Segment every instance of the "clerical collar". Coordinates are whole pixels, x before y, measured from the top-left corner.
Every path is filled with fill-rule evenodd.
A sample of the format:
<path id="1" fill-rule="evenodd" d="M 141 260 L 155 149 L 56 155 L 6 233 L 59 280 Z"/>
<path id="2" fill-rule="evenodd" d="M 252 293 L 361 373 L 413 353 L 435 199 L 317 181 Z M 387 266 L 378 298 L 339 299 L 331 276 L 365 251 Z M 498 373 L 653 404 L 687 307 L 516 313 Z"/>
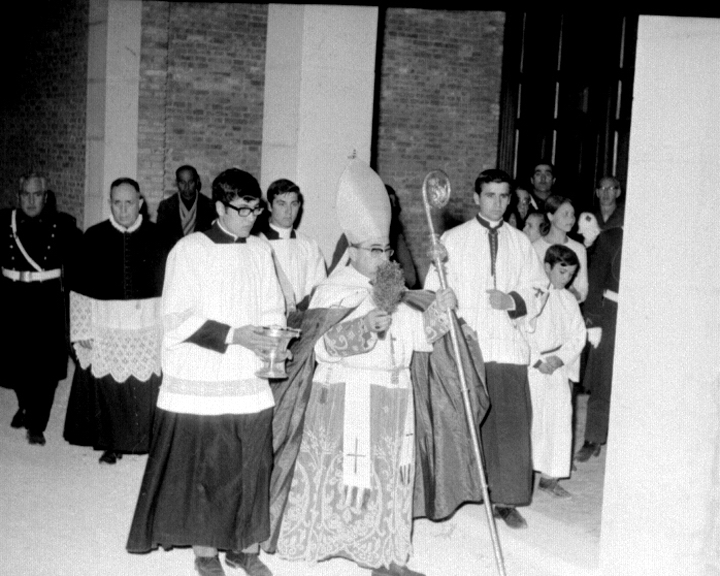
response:
<path id="1" fill-rule="evenodd" d="M 246 237 L 239 237 L 226 230 L 221 224 L 219 219 L 216 219 L 211 228 L 203 232 L 211 241 L 217 244 L 241 244 L 246 243 Z"/>
<path id="2" fill-rule="evenodd" d="M 114 228 L 122 233 L 131 233 L 135 231 L 139 228 L 142 223 L 143 218 L 142 214 L 139 214 L 136 220 L 130 227 L 126 228 L 118 223 L 114 218 L 111 212 L 109 219 L 111 223 Z"/>
<path id="3" fill-rule="evenodd" d="M 502 219 L 496 222 L 488 220 L 484 218 L 477 214 L 476 218 L 481 225 L 489 230 L 497 230 L 502 226 L 504 222 Z"/>
<path id="4" fill-rule="evenodd" d="M 268 226 L 264 233 L 268 240 L 292 239 L 296 238 L 296 234 L 294 228 L 283 228 L 276 226 L 269 222 L 268 221 Z"/>

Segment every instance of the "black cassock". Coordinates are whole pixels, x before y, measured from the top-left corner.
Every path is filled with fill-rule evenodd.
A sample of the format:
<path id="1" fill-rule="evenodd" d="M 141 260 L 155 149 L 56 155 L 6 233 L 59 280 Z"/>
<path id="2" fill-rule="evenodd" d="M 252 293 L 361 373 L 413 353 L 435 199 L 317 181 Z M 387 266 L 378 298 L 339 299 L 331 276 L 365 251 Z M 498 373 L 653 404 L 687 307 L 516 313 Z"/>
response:
<path id="1" fill-rule="evenodd" d="M 73 379 L 63 435 L 69 443 L 117 452 L 144 453 L 149 450 L 149 441 L 161 377 L 159 370 L 143 380 L 131 375 L 119 381 L 111 374 L 95 375 L 92 364 L 84 368 L 79 361 Z M 108 310 L 113 306 L 113 301 L 136 301 L 139 309 L 141 303 L 161 296 L 168 249 L 155 224 L 145 220 L 133 232 L 121 232 L 108 220 L 88 229 L 84 235 L 77 268 L 78 279 L 71 296 L 89 309 L 88 302 L 97 301 Z M 79 359 L 83 352 L 80 347 L 76 347 Z M 103 353 L 94 347 L 93 354 Z"/>

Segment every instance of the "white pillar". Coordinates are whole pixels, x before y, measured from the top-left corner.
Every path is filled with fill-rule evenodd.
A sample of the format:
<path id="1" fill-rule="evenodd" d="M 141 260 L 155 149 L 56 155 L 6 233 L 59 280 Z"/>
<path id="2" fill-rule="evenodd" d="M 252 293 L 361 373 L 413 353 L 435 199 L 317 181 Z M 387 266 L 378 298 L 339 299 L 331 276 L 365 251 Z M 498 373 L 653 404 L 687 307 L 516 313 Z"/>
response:
<path id="1" fill-rule="evenodd" d="M 718 561 L 718 505 L 719 403 L 720 345 L 720 220 L 718 209 L 720 182 L 720 141 L 716 124 L 720 114 L 720 20 L 642 17 L 639 22 L 624 239 L 611 418 L 608 443 L 602 525 L 600 571 L 601 575 L 674 576 L 681 574 L 705 574 L 710 557 Z"/>
<path id="2" fill-rule="evenodd" d="M 362 159 L 370 161 L 378 13 L 377 7 L 269 4 L 268 19 L 261 176 L 260 181 L 264 192 L 273 180 L 286 177 L 299 185 L 306 200 L 300 229 L 317 239 L 328 262 L 340 233 L 334 209 L 337 182 L 353 151 Z"/>
<path id="3" fill-rule="evenodd" d="M 106 218 L 109 214 L 108 196 L 110 183 L 118 177 L 137 178 L 138 132 L 138 116 L 142 2 L 138 0 L 89 0 L 89 39 L 88 62 L 86 160 L 85 205 L 84 224 L 86 228 Z"/>

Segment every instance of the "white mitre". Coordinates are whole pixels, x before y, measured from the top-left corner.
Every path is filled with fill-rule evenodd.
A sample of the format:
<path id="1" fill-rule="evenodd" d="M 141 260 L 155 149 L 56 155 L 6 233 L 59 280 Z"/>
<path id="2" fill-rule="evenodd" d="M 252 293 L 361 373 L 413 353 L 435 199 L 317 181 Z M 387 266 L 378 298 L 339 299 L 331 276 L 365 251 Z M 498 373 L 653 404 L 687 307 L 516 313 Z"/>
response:
<path id="1" fill-rule="evenodd" d="M 350 245 L 356 245 L 373 238 L 388 236 L 390 227 L 392 213 L 389 198 L 384 184 L 376 172 L 370 168 L 368 164 L 358 159 L 353 159 L 341 175 L 336 196 L 336 208 L 340 226 L 347 238 Z"/>

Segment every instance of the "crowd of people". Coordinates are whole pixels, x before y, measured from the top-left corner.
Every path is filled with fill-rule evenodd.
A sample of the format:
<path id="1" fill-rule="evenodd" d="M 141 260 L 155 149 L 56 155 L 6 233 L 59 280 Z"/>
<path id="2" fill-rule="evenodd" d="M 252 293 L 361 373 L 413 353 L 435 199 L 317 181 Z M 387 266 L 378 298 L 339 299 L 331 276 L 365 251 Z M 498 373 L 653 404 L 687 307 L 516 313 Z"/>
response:
<path id="1" fill-rule="evenodd" d="M 467 426 L 478 426 L 493 514 L 512 529 L 528 526 L 518 508 L 530 504 L 535 488 L 557 498 L 572 496 L 559 482 L 572 474 L 572 384 L 580 382 L 590 393 L 584 443 L 573 459 L 581 463 L 599 454 L 607 439 L 623 223 L 620 182 L 613 176 L 602 177 L 596 189 L 600 209 L 576 216 L 572 199 L 553 193 L 555 166 L 545 161 L 534 167 L 528 186 L 495 169 L 482 171 L 474 185 L 476 217 L 442 234 L 447 255 L 441 271 L 432 264 L 419 291 L 417 270 L 403 235 L 396 193 L 366 164 L 354 158 L 343 173 L 337 189 L 337 216 L 343 232 L 329 272 L 317 241 L 296 229 L 304 201 L 299 185 L 285 178 L 272 182 L 264 195 L 252 174 L 232 167 L 214 178 L 210 196 L 201 193 L 201 177 L 190 164 L 176 169 L 177 192 L 159 204 L 156 223 L 151 221 L 138 182 L 126 177 L 115 179 L 109 189 L 110 217 L 81 233 L 72 217 L 59 212 L 45 178 L 35 173 L 20 179 L 17 208 L 0 213 L 9 241 L 0 249 L 1 287 L 17 337 L 9 344 L 7 386 L 15 391 L 19 404 L 10 426 L 25 429 L 29 444 L 42 447 L 57 383 L 66 377 L 69 355 L 75 364 L 63 434 L 67 442 L 101 451 L 100 464 L 113 466 L 126 454 L 149 454 L 127 543 L 129 553 L 192 546 L 200 576 L 224 575 L 218 552 L 224 552 L 226 565 L 254 576 L 271 576 L 260 550 L 288 559 L 314 562 L 345 556 L 378 576 L 418 576 L 409 566 L 413 518 L 446 519 L 464 502 L 482 502 L 481 482 L 471 476 L 473 458 Z M 456 326 L 467 354 L 461 359 L 477 420 L 469 419 L 452 397 L 460 372 L 448 341 Z M 275 381 L 262 375 L 269 358 L 286 362 L 288 378 Z M 300 336 L 287 351 L 276 331 L 291 326 L 301 329 Z M 33 343 L 43 334 L 43 362 L 37 362 Z"/>

